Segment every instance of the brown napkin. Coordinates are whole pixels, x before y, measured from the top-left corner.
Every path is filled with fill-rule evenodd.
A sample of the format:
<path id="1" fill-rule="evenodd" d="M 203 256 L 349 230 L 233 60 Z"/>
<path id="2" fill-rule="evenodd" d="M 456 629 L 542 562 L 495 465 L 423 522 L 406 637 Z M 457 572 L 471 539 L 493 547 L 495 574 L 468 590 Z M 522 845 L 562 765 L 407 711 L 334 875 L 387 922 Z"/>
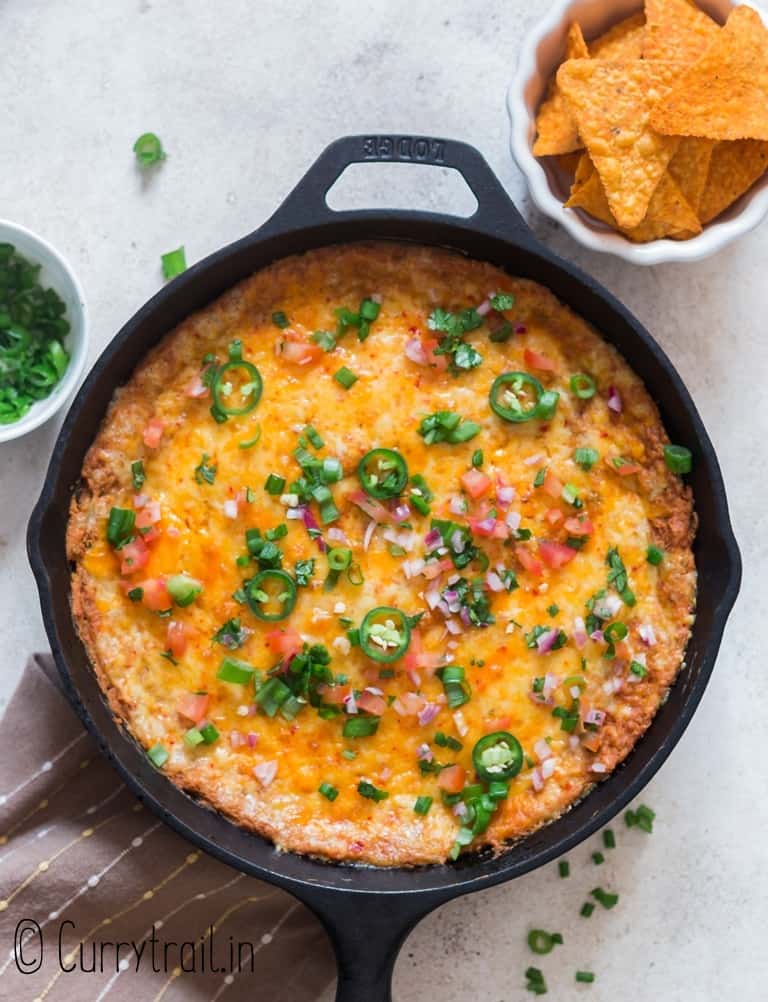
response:
<path id="1" fill-rule="evenodd" d="M 263 1002 L 315 1002 L 334 979 L 332 949 L 317 919 L 289 895 L 234 870 L 199 851 L 170 830 L 136 800 L 101 756 L 57 687 L 57 677 L 49 655 L 32 658 L 1 722 L 0 789 L 0 998 L 23 1002 L 42 999 L 105 1002 L 208 1000 Z"/>

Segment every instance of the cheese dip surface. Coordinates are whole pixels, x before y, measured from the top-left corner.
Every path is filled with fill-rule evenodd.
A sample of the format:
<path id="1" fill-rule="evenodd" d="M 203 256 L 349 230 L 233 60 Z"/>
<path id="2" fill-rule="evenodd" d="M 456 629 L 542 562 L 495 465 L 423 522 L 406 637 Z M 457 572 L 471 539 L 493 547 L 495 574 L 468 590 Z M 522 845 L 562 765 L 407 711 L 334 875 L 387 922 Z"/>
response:
<path id="1" fill-rule="evenodd" d="M 68 535 L 74 618 L 112 710 L 172 781 L 286 850 L 383 866 L 432 864 L 488 844 L 498 849 L 560 815 L 617 766 L 646 729 L 681 665 L 694 614 L 693 501 L 681 477 L 691 465 L 687 449 L 670 445 L 650 395 L 617 352 L 543 287 L 445 250 L 391 242 L 333 246 L 282 260 L 251 277 L 167 335 L 116 394 L 85 463 L 72 504 Z"/>

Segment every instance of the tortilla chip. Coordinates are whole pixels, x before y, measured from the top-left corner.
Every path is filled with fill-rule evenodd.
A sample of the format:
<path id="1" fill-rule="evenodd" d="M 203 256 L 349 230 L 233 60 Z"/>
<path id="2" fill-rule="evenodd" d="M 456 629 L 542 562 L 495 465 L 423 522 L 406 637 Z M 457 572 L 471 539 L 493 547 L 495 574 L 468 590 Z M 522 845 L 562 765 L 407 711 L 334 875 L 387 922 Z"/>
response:
<path id="1" fill-rule="evenodd" d="M 663 134 L 697 136 L 720 140 L 755 139 L 768 140 L 768 32 L 758 14 L 748 6 L 737 6 L 712 44 L 700 59 L 680 74 L 673 89 L 653 111 L 651 118 L 652 127 Z"/>
<path id="2" fill-rule="evenodd" d="M 645 18 L 642 11 L 616 24 L 606 32 L 590 43 L 589 52 L 592 57 L 609 61 L 617 61 L 642 58 L 645 30 Z"/>
<path id="3" fill-rule="evenodd" d="M 604 186 L 612 213 L 622 228 L 633 229 L 645 218 L 652 195 L 680 142 L 679 138 L 659 135 L 651 129 L 648 122 L 650 111 L 672 86 L 680 70 L 679 64 L 660 61 L 636 60 L 618 63 L 579 59 L 564 63 L 558 72 L 557 81 L 568 102 L 579 131 Z"/>
<path id="4" fill-rule="evenodd" d="M 675 154 L 670 161 L 668 168 L 670 174 L 680 189 L 684 197 L 693 210 L 698 213 L 702 194 L 706 184 L 712 152 L 716 144 L 713 140 L 685 137 L 681 141 Z"/>
<path id="5" fill-rule="evenodd" d="M 576 127 L 565 100 L 556 82 L 556 77 L 552 77 L 547 95 L 539 110 L 536 121 L 537 137 L 533 147 L 534 156 L 565 154 L 583 148 L 583 144 L 579 137 Z M 576 58 L 588 58 L 588 51 L 580 26 L 574 22 L 569 29 L 566 42 L 566 60 Z"/>
<path id="6" fill-rule="evenodd" d="M 712 154 L 706 184 L 701 199 L 699 210 L 701 220 L 705 223 L 715 218 L 752 186 L 768 169 L 768 142 L 748 139 L 716 144 Z"/>
<path id="7" fill-rule="evenodd" d="M 646 30 L 643 45 L 643 58 L 673 60 L 685 63 L 695 62 L 713 42 L 721 29 L 713 19 L 686 0 L 645 0 Z"/>
<path id="8" fill-rule="evenodd" d="M 664 173 L 652 197 L 645 219 L 636 228 L 620 230 L 631 241 L 640 243 L 668 237 L 675 239 L 686 239 L 702 231 L 696 214 L 669 173 Z M 574 186 L 566 206 L 582 208 L 601 221 L 615 228 L 617 222 L 611 213 L 607 198 L 598 173 L 585 154 L 587 166 L 582 168 L 582 183 Z"/>

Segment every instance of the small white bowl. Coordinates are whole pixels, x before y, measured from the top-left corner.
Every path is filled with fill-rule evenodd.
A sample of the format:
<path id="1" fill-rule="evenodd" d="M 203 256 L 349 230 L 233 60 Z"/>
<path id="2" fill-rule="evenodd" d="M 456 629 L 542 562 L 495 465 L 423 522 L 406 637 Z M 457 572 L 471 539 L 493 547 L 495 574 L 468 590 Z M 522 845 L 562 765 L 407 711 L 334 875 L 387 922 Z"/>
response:
<path id="1" fill-rule="evenodd" d="M 0 424 L 0 444 L 21 437 L 44 423 L 60 409 L 77 385 L 86 363 L 88 343 L 88 318 L 84 295 L 79 281 L 69 264 L 50 244 L 24 227 L 0 218 L 0 243 L 11 243 L 21 255 L 34 263 L 41 265 L 39 280 L 44 287 L 52 287 L 67 305 L 66 316 L 72 328 L 64 340 L 64 345 L 71 358 L 64 375 L 48 397 L 36 402 L 22 418 L 13 424 L 6 425 Z"/>
<path id="2" fill-rule="evenodd" d="M 706 225 L 700 235 L 685 241 L 663 239 L 637 245 L 580 210 L 566 208 L 563 203 L 568 198 L 568 182 L 553 158 L 536 159 L 532 154 L 536 112 L 552 75 L 564 57 L 566 35 L 571 22 L 578 21 L 588 43 L 613 25 L 640 10 L 643 5 L 637 0 L 556 0 L 549 14 L 534 27 L 520 45 L 517 70 L 508 91 L 507 107 L 511 122 L 510 144 L 513 157 L 527 181 L 532 199 L 539 210 L 563 226 L 580 243 L 592 250 L 614 254 L 634 264 L 653 265 L 661 263 L 696 261 L 713 254 L 755 227 L 768 214 L 768 173 L 715 221 Z M 728 0 L 697 0 L 698 5 L 720 23 L 724 23 L 734 4 Z M 758 11 L 764 22 L 768 25 L 768 14 Z"/>

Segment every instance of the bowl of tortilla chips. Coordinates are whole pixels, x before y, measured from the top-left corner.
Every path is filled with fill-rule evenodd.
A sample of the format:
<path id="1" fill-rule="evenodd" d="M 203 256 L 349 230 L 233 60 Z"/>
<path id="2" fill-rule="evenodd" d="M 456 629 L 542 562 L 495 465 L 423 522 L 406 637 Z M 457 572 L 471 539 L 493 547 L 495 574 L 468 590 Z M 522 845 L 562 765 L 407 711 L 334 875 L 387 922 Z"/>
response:
<path id="1" fill-rule="evenodd" d="M 752 229 L 768 214 L 768 17 L 751 5 L 735 5 L 725 0 L 561 0 L 521 45 L 519 65 L 508 95 L 512 154 L 527 179 L 534 203 L 584 245 L 641 264 L 700 260 Z"/>

